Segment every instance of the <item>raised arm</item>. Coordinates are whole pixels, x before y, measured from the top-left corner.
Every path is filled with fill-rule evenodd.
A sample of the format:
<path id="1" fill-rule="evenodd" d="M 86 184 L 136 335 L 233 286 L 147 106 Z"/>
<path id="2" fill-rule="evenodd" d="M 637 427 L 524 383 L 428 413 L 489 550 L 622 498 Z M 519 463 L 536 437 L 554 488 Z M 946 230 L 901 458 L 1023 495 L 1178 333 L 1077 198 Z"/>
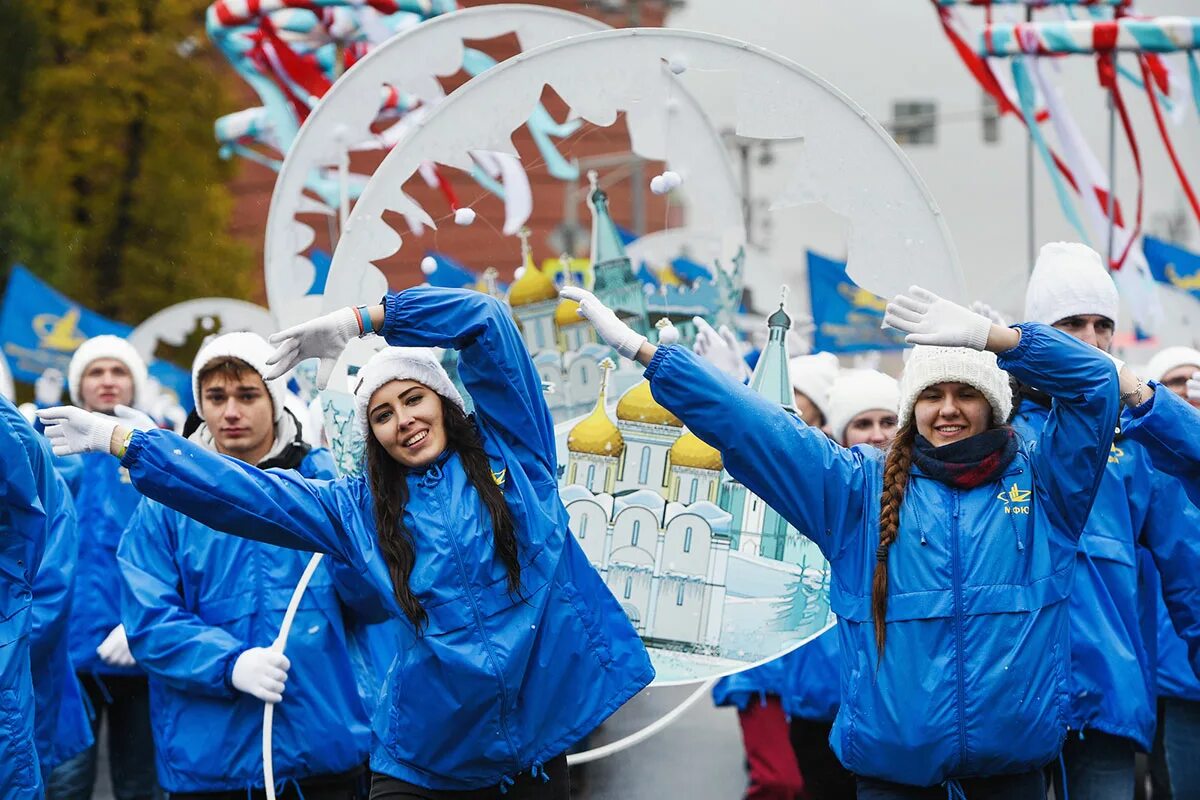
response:
<path id="1" fill-rule="evenodd" d="M 508 307 L 489 295 L 469 290 L 415 287 L 387 296 L 384 303 L 386 310 L 380 333 L 390 345 L 454 348 L 459 351 L 458 373 L 475 404 L 475 412 L 489 429 L 501 436 L 512 449 L 537 465 L 548 479 L 556 480 L 556 451 L 552 418 L 543 396 L 540 378 Z"/>
<path id="2" fill-rule="evenodd" d="M 1156 468 L 1181 480 L 1192 502 L 1200 505 L 1200 412 L 1162 385 L 1152 384 L 1153 396 L 1149 401 L 1123 412 L 1121 420 L 1122 433 L 1146 447 Z"/>
<path id="3" fill-rule="evenodd" d="M 268 362 L 274 365 L 267 378 L 279 377 L 305 358 L 319 358 L 318 387 L 324 388 L 338 357 L 351 338 L 378 331 L 390 345 L 453 348 L 460 352 L 459 374 L 475 405 L 475 411 L 486 428 L 495 433 L 549 481 L 556 480 L 556 455 L 552 419 L 542 395 L 541 381 L 507 307 L 490 296 L 467 290 L 416 287 L 386 296 L 381 304 L 341 309 L 277 333 L 269 339 L 279 347 Z"/>
<path id="4" fill-rule="evenodd" d="M 1031 454 L 1038 492 L 1047 502 L 1048 513 L 1062 531 L 1075 540 L 1081 535 L 1106 466 L 1118 418 L 1119 394 L 1117 371 L 1113 361 L 1103 353 L 1065 333 L 1039 323 L 1024 323 L 1012 329 L 1021 332 L 1017 346 L 997 354 L 999 366 L 1024 383 L 1035 387 L 1054 398 L 1051 411 Z"/>
<path id="5" fill-rule="evenodd" d="M 868 462 L 875 454 L 839 446 L 821 432 L 739 382 L 732 379 L 684 347 L 657 347 L 645 373 L 655 399 L 679 418 L 695 435 L 720 451 L 727 471 L 818 545 L 832 562 L 851 536 L 861 531 L 874 465 Z"/>
<path id="6" fill-rule="evenodd" d="M 233 697 L 235 693 L 229 680 L 236 657 L 252 646 L 219 627 L 211 625 L 187 609 L 180 588 L 180 578 L 174 552 L 175 528 L 170 514 L 156 502 L 144 501 L 139 505 L 122 538 L 117 553 L 121 582 L 121 617 L 131 650 L 139 665 L 155 678 L 181 691 L 216 697 Z"/>
<path id="7" fill-rule="evenodd" d="M 356 565 L 368 544 L 352 542 L 350 529 L 341 522 L 346 516 L 365 513 L 368 496 L 347 497 L 354 489 L 339 482 L 309 480 L 292 470 L 264 470 L 229 457 L 218 455 L 167 430 L 130 431 L 109 418 L 72 407 L 60 407 L 37 412 L 47 424 L 46 433 L 58 455 L 86 452 L 108 452 L 120 458 L 138 492 L 217 530 L 296 550 L 326 552 Z"/>

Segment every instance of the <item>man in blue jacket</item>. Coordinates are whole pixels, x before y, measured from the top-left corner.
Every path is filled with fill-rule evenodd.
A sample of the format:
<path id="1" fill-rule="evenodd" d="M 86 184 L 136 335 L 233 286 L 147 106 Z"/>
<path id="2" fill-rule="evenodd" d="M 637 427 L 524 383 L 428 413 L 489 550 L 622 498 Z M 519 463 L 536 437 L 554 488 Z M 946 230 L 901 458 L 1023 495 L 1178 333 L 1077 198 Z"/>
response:
<path id="1" fill-rule="evenodd" d="M 1200 607 L 1194 589 L 1200 569 L 1200 542 L 1192 535 L 1200 526 L 1200 510 L 1191 504 L 1178 480 L 1155 469 L 1142 446 L 1120 435 L 1114 441 L 1104 475 L 1079 546 L 1075 583 L 1070 596 L 1071 667 L 1067 721 L 1070 731 L 1062 753 L 1066 772 L 1055 781 L 1065 781 L 1069 796 L 1101 800 L 1126 800 L 1134 794 L 1134 751 L 1149 751 L 1155 728 L 1154 669 L 1139 619 L 1138 547 L 1146 546 L 1161 576 L 1169 612 L 1180 628 L 1200 638 Z M 1116 288 L 1096 253 L 1082 244 L 1054 243 L 1042 248 L 1028 287 L 1025 317 L 1030 321 L 1047 323 L 1107 352 L 1111 344 L 1119 305 Z M 1025 436 L 1036 440 L 1050 411 L 1035 387 L 1022 387 L 1023 398 L 1012 424 Z"/>
<path id="2" fill-rule="evenodd" d="M 85 454 L 76 459 L 59 461 L 58 468 L 70 484 L 78 519 L 78 553 L 69 626 L 70 658 L 93 709 L 92 731 L 96 738 L 107 719 L 110 776 L 116 800 L 148 800 L 156 796 L 147 681 L 144 672 L 134 663 L 120 619 L 116 550 L 120 535 L 141 498 L 129 481 L 128 472 L 95 454 Z M 117 407 L 138 405 L 147 376 L 145 362 L 125 339 L 104 334 L 85 341 L 74 354 L 68 368 L 68 387 L 72 403 L 86 410 L 112 415 Z M 55 800 L 87 800 L 91 797 L 97 769 L 97 748 L 93 746 L 55 768 L 48 780 L 48 795 Z"/>
<path id="3" fill-rule="evenodd" d="M 174 800 L 240 799 L 264 785 L 262 750 L 263 702 L 274 703 L 273 766 L 278 796 L 311 800 L 350 800 L 361 795 L 370 740 L 368 720 L 347 648 L 342 606 L 331 569 L 320 564 L 299 606 L 284 653 L 272 648 L 292 592 L 312 555 L 219 533 L 154 501 L 143 500 L 123 537 L 118 552 L 123 593 L 123 619 L 133 653 L 150 675 L 151 704 L 159 782 Z M 204 421 L 189 438 L 210 450 L 265 468 L 295 469 L 308 478 L 336 478 L 330 454 L 305 445 L 297 419 L 283 407 L 281 384 L 266 384 L 262 377 L 273 348 L 254 333 L 229 333 L 209 341 L 198 354 L 192 371 L 196 408 Z M 352 583 L 362 578 L 352 574 L 339 577 Z"/>

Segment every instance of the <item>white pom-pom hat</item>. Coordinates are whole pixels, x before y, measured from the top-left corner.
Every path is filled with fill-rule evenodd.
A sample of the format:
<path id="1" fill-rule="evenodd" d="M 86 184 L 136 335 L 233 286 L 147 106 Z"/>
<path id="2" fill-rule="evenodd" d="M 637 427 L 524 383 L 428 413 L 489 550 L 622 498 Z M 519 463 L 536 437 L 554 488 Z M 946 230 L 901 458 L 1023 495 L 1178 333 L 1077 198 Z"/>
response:
<path id="1" fill-rule="evenodd" d="M 88 339 L 76 350 L 68 366 L 68 389 L 73 404 L 83 407 L 80 391 L 80 386 L 83 374 L 91 363 L 102 358 L 111 358 L 122 362 L 130 371 L 133 382 L 133 394 L 132 405 L 140 406 L 147 378 L 147 367 L 145 362 L 133 346 L 125 339 L 112 335 L 99 335 Z"/>
<path id="2" fill-rule="evenodd" d="M 991 352 L 959 347 L 919 346 L 915 346 L 904 368 L 899 384 L 900 393 L 898 411 L 899 425 L 904 426 L 911 417 L 916 398 L 925 389 L 936 384 L 953 382 L 967 384 L 979 390 L 987 400 L 993 411 L 993 420 L 996 425 L 1006 424 L 1011 413 L 1013 401 L 1008 375 L 997 366 L 996 356 Z"/>
<path id="3" fill-rule="evenodd" d="M 382 386 L 394 380 L 412 380 L 424 385 L 439 395 L 450 400 L 465 412 L 464 400 L 433 351 L 427 348 L 411 347 L 387 347 L 374 354 L 359 371 L 354 391 L 356 402 L 356 424 L 363 435 L 370 429 L 367 420 L 368 404 L 373 393 Z"/>

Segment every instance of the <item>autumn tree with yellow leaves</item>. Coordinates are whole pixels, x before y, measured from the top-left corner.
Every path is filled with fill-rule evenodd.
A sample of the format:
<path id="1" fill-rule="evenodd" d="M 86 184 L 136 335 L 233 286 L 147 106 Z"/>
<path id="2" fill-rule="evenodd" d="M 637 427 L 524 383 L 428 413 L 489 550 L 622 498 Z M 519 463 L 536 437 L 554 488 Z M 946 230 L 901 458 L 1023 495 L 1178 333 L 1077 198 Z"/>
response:
<path id="1" fill-rule="evenodd" d="M 132 324 L 175 302 L 199 296 L 246 297 L 254 286 L 252 254 L 226 233 L 233 202 L 225 183 L 233 166 L 218 159 L 212 122 L 232 107 L 223 90 L 227 75 L 202 33 L 206 0 L 36 0 L 0 0 L 5 25 L 0 31 L 0 145 L 0 272 L 21 262 L 74 299 L 110 317 Z"/>

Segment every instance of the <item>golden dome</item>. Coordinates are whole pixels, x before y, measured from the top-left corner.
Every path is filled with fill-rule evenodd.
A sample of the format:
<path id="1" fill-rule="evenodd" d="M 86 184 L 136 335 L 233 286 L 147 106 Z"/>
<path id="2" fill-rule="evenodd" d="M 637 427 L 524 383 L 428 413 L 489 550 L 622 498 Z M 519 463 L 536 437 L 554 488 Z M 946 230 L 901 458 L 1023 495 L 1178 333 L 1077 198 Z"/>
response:
<path id="1" fill-rule="evenodd" d="M 609 417 L 605 408 L 606 396 L 607 374 L 612 365 L 607 359 L 601 365 L 604 375 L 596 405 L 590 415 L 571 429 L 568 436 L 567 447 L 569 451 L 586 453 L 602 456 L 619 457 L 625 447 L 621 433 Z"/>
<path id="2" fill-rule="evenodd" d="M 683 423 L 670 412 L 656 402 L 652 396 L 648 381 L 644 380 L 625 392 L 618 402 L 616 411 L 618 419 L 632 422 L 683 427 Z"/>
<path id="3" fill-rule="evenodd" d="M 670 460 L 672 465 L 706 470 L 719 471 L 723 468 L 723 461 L 719 451 L 711 447 L 689 431 L 683 434 L 672 446 L 670 450 Z"/>
<path id="4" fill-rule="evenodd" d="M 558 290 L 553 280 L 534 265 L 532 258 L 526 257 L 524 265 L 524 271 L 520 278 L 514 281 L 509 288 L 508 297 L 508 302 L 511 307 L 518 307 L 555 299 L 558 295 Z"/>
<path id="5" fill-rule="evenodd" d="M 555 324 L 560 328 L 583 322 L 587 321 L 578 314 L 579 304 L 575 301 L 567 299 L 563 299 L 558 304 L 555 315 Z"/>

